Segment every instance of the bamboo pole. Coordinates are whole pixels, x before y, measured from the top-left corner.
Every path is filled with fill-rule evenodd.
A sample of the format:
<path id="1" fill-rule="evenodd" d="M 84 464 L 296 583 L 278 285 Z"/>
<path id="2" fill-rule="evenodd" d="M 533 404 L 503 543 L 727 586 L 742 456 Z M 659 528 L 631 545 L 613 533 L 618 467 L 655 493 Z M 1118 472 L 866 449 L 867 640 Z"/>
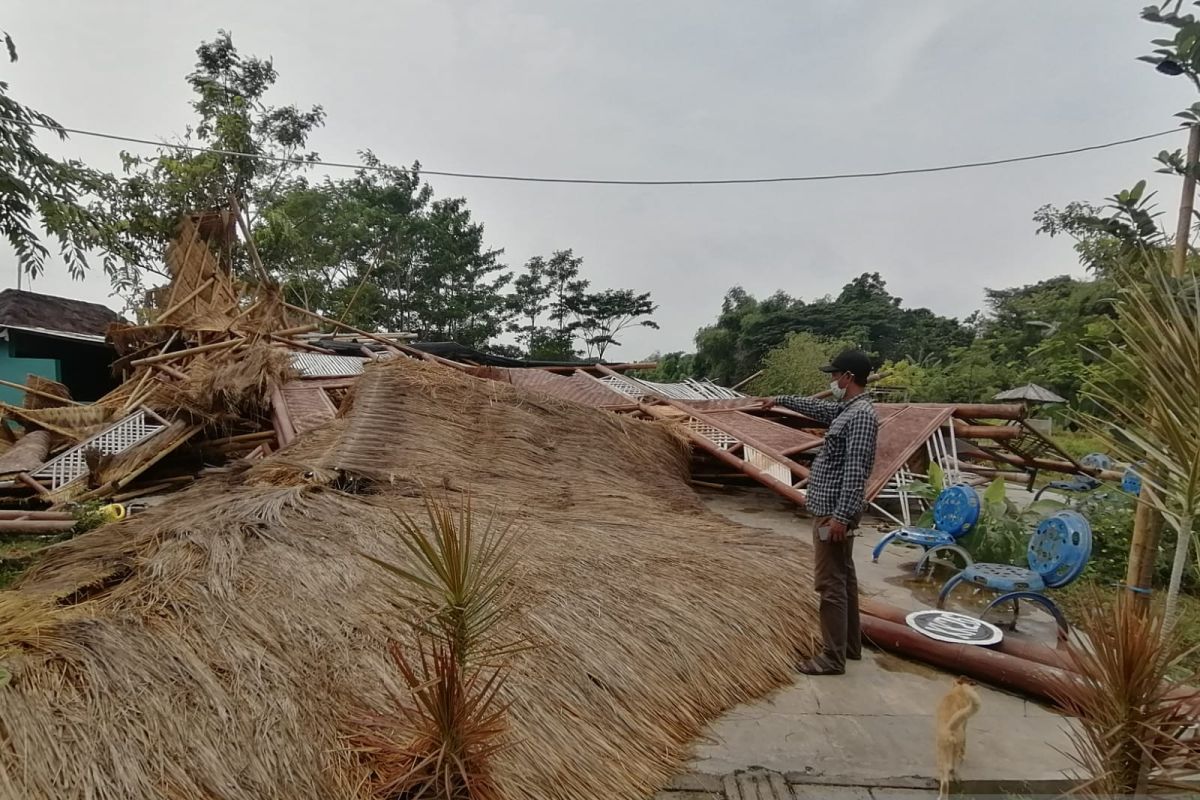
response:
<path id="1" fill-rule="evenodd" d="M 151 356 L 131 362 L 131 366 L 139 366 L 158 363 L 172 360 L 239 345 L 245 342 L 244 337 L 201 345 L 187 349 Z"/>
<path id="2" fill-rule="evenodd" d="M 1150 590 L 1163 522 L 1162 515 L 1158 512 L 1150 479 L 1144 477 L 1136 511 L 1127 569 L 1126 583 L 1136 605 L 1147 610 L 1150 603 Z M 1186 273 L 1186 263 L 1190 240 L 1196 185 L 1196 174 L 1200 160 L 1200 124 L 1190 127 L 1189 140 L 1173 255 L 1172 272 L 1175 278 L 1183 278 Z M 1186 560 L 1186 549 L 1191 536 L 1181 535 L 1176 555 Z M 1168 597 L 1168 606 L 1173 605 L 1173 597 Z"/>
<path id="3" fill-rule="evenodd" d="M 759 370 L 731 387 L 731 390 L 735 391 L 746 385 L 762 375 L 765 370 Z"/>
<path id="4" fill-rule="evenodd" d="M 229 198 L 231 209 L 236 218 L 238 226 L 241 230 L 245 238 L 248 252 L 265 287 L 274 284 L 261 261 L 247 222 L 243 217 L 242 211 L 236 197 L 231 194 Z"/>
<path id="5" fill-rule="evenodd" d="M 171 306 L 159 315 L 154 324 L 158 325 L 163 324 L 164 320 L 175 313 L 185 305 L 214 283 L 216 277 L 209 277 L 179 301 Z"/>
<path id="6" fill-rule="evenodd" d="M 16 480 L 24 484 L 35 491 L 39 496 L 46 497 L 50 496 L 49 490 L 39 482 L 34 479 L 27 473 L 20 473 L 16 476 Z"/>
<path id="7" fill-rule="evenodd" d="M 296 436 L 296 432 L 291 420 L 284 397 L 278 386 L 273 386 L 271 392 L 273 419 L 276 431 L 276 436 L 281 450 L 293 441 Z"/>
<path id="8" fill-rule="evenodd" d="M 134 401 L 138 400 L 146 381 L 149 377 L 153 370 L 148 369 L 144 372 L 124 405 L 119 416 L 124 416 L 129 413 L 136 404 Z M 168 348 L 172 345 L 179 335 L 180 331 L 175 329 L 171 334 L 167 341 L 160 349 L 158 354 L 161 355 L 167 352 Z"/>
<path id="9" fill-rule="evenodd" d="M 74 518 L 69 512 L 59 512 L 35 510 L 7 509 L 0 509 L 0 521 L 7 520 L 55 520 L 59 521 L 66 520 L 73 520 Z"/>
<path id="10" fill-rule="evenodd" d="M 32 395 L 72 405 L 82 406 L 87 404 L 34 389 L 24 385 L 4 380 L 0 380 L 0 385 L 6 386 Z"/>
<path id="11" fill-rule="evenodd" d="M 996 419 L 1015 420 L 1023 419 L 1026 415 L 1026 410 L 1023 404 L 1015 403 L 985 404 L 957 403 L 951 405 L 954 410 L 954 416 L 964 420 Z M 937 406 L 942 404 L 916 404 L 927 406 Z"/>
<path id="12" fill-rule="evenodd" d="M 270 439 L 275 437 L 274 431 L 260 431 L 256 432 L 236 435 L 203 441 L 198 443 L 201 446 L 207 447 L 254 442 Z"/>
<path id="13" fill-rule="evenodd" d="M 38 520 L 0 520 L 0 533 L 18 533 L 31 534 L 60 532 L 69 530 L 77 524 L 72 520 L 36 519 Z"/>
<path id="14" fill-rule="evenodd" d="M 186 374 L 162 363 L 150 363 L 149 366 L 153 369 L 158 370 L 171 377 L 181 381 L 186 381 L 189 379 Z"/>
<path id="15" fill-rule="evenodd" d="M 315 323 L 309 323 L 309 324 L 285 329 L 273 332 L 273 335 L 280 337 L 287 337 L 314 332 L 319 330 L 319 324 Z"/>
<path id="16" fill-rule="evenodd" d="M 329 355 L 338 355 L 335 351 L 320 347 L 309 343 L 287 338 L 271 332 L 268 336 L 272 343 L 278 344 L 282 346 L 305 350 L 306 351 Z"/>
<path id="17" fill-rule="evenodd" d="M 753 448 L 784 465 L 796 476 L 803 479 L 809 477 L 810 473 L 808 469 L 782 454 L 776 449 L 742 433 L 735 433 L 728 431 L 722 423 L 706 414 L 690 407 L 684 403 L 670 398 L 663 398 L 659 402 L 672 407 L 735 438 L 742 444 Z M 653 405 L 643 404 L 643 411 L 653 414 Z"/>
<path id="18" fill-rule="evenodd" d="M 953 426 L 954 435 L 959 438 L 982 438 L 996 440 L 1017 439 L 1023 435 L 1023 431 L 1019 428 L 1011 426 L 989 425 L 969 425 L 955 420 Z"/>
<path id="19" fill-rule="evenodd" d="M 327 324 L 339 327 L 383 344 L 395 352 L 404 352 L 395 342 L 359 329 L 353 326 L 337 321 L 290 303 L 284 302 L 285 308 L 311 317 Z"/>

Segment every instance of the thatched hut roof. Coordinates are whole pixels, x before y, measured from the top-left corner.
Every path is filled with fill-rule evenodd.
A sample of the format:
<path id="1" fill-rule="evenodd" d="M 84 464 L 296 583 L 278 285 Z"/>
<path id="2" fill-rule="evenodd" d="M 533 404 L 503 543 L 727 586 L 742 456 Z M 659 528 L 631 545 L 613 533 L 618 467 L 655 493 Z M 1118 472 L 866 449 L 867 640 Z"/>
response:
<path id="1" fill-rule="evenodd" d="M 0 290 L 0 326 L 11 326 L 96 335 L 104 335 L 109 325 L 123 321 L 119 314 L 100 304 L 15 289 Z"/>
<path id="2" fill-rule="evenodd" d="M 369 367 L 344 415 L 248 470 L 202 480 L 164 506 L 59 545 L 12 590 L 0 593 L 0 662 L 12 678 L 0 691 L 0 798 L 351 798 L 365 797 L 370 768 L 345 746 L 346 724 L 357 707 L 378 708 L 389 692 L 404 693 L 385 645 L 407 636 L 394 580 L 360 554 L 406 563 L 391 511 L 419 509 L 421 484 L 471 491 L 476 509 L 492 508 L 527 527 L 515 587 L 525 600 L 514 627 L 538 647 L 516 655 L 507 686 L 510 746 L 496 756 L 497 779 L 508 798 L 641 800 L 676 771 L 691 741 L 716 714 L 789 681 L 795 649 L 811 653 L 816 638 L 815 605 L 805 555 L 790 539 L 738 526 L 705 511 L 686 482 L 687 448 L 669 427 L 595 411 L 426 364 L 398 359 Z"/>

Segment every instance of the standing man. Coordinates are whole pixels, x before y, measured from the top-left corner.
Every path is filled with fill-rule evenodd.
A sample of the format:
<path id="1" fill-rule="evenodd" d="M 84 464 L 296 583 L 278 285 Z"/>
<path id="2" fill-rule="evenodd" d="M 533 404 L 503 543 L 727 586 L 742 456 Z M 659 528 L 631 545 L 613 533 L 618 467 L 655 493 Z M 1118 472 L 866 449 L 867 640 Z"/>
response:
<path id="1" fill-rule="evenodd" d="M 765 401 L 764 408 L 781 405 L 828 426 L 824 445 L 814 461 L 807 486 L 807 509 L 814 515 L 813 532 L 815 589 L 820 594 L 820 616 L 824 647 L 821 655 L 797 665 L 798 671 L 810 675 L 843 675 L 847 659 L 861 659 L 861 643 L 857 580 L 852 554 L 854 535 L 866 503 L 865 485 L 874 463 L 878 425 L 877 417 L 865 390 L 871 367 L 867 354 L 856 350 L 845 350 L 821 370 L 831 376 L 830 390 L 835 402 L 796 396 L 783 396 Z"/>

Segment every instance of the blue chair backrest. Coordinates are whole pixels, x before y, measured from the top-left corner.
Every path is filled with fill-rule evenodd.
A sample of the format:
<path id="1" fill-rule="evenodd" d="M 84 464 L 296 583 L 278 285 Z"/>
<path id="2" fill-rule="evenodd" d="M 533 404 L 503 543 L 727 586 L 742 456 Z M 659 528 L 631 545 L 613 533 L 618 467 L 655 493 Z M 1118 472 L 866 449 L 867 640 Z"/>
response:
<path id="1" fill-rule="evenodd" d="M 1140 493 L 1142 486 L 1142 480 L 1137 468 L 1140 465 L 1132 464 L 1125 469 L 1122 480 L 1122 489 L 1129 494 L 1136 495 Z"/>
<path id="2" fill-rule="evenodd" d="M 1079 464 L 1089 468 L 1106 470 L 1111 468 L 1113 463 L 1112 459 L 1108 455 L 1101 453 L 1090 453 L 1080 459 Z"/>
<path id="3" fill-rule="evenodd" d="M 1092 534 L 1090 526 L 1086 519 L 1076 511 L 1063 510 L 1044 518 L 1038 525 L 1030 540 L 1027 553 L 1029 568 L 1041 576 L 1046 586 L 1050 588 L 1062 587 L 1079 577 L 1089 561 L 1092 548 Z"/>
<path id="4" fill-rule="evenodd" d="M 941 491 L 935 501 L 933 510 L 934 526 L 937 530 L 950 535 L 957 539 L 971 532 L 978 521 L 981 510 L 981 503 L 978 495 L 972 487 L 958 483 Z"/>

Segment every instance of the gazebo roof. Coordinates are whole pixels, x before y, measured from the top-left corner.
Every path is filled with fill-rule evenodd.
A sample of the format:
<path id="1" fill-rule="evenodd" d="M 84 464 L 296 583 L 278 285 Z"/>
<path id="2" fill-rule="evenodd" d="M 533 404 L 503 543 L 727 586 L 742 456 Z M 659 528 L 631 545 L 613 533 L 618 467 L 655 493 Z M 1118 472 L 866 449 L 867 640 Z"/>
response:
<path id="1" fill-rule="evenodd" d="M 1033 383 L 1029 383 L 1022 386 L 997 393 L 993 398 L 994 400 L 1009 401 L 1021 401 L 1039 403 L 1066 403 L 1066 399 L 1051 391 L 1039 385 Z"/>

